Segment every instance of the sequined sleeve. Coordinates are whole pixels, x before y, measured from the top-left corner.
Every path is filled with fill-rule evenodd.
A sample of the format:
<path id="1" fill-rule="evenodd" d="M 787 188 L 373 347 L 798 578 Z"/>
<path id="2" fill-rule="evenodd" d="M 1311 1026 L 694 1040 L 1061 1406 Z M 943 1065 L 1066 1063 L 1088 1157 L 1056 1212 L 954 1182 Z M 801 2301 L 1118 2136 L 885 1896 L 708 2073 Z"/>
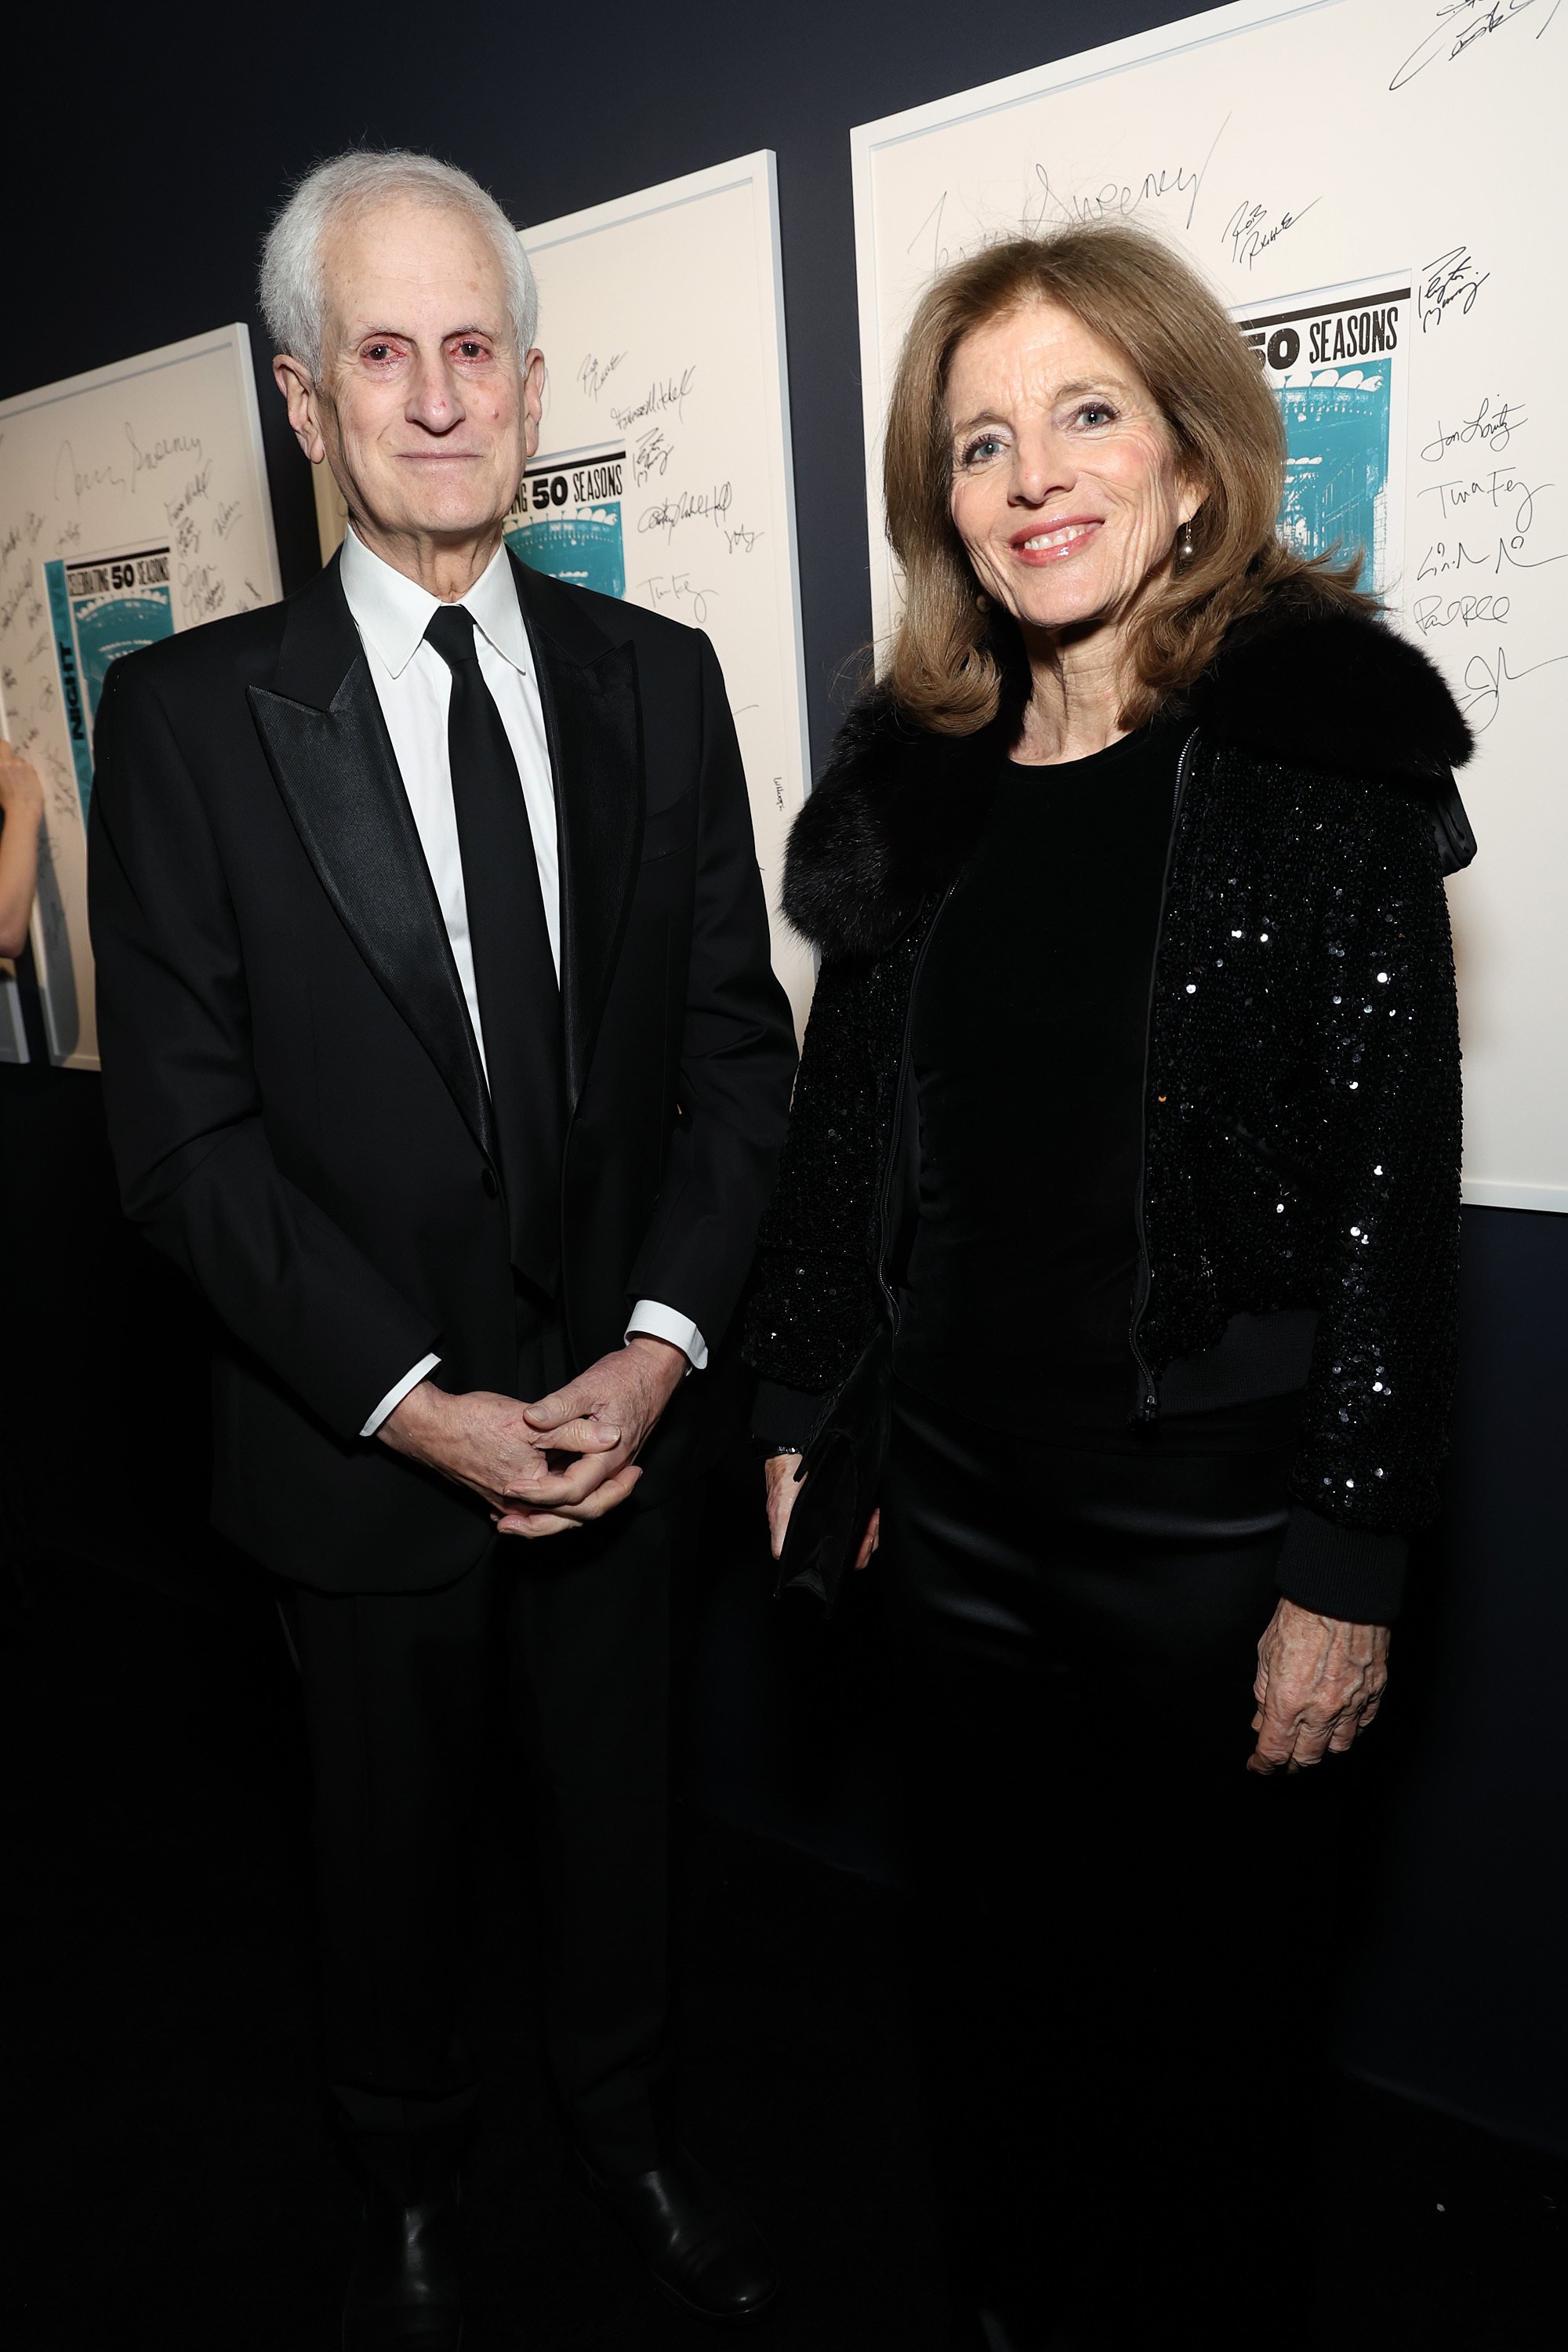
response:
<path id="1" fill-rule="evenodd" d="M 767 1383 L 819 1395 L 836 1387 L 855 1362 L 876 1324 L 876 1209 L 886 1121 L 872 1040 L 880 1040 L 869 966 L 825 962 L 813 1001 L 777 1182 L 760 1231 L 757 1272 L 746 1326 L 744 1357 Z"/>
<path id="2" fill-rule="evenodd" d="M 1346 879 L 1326 898 L 1312 984 L 1314 1025 L 1321 1046 L 1321 1245 L 1317 1334 L 1291 1490 L 1306 1508 L 1346 1528 L 1410 1533 L 1435 1517 L 1456 1363 L 1460 1151 L 1459 1045 L 1448 913 L 1427 816 L 1415 803 L 1386 791 L 1363 801 L 1363 833 L 1341 868 Z"/>

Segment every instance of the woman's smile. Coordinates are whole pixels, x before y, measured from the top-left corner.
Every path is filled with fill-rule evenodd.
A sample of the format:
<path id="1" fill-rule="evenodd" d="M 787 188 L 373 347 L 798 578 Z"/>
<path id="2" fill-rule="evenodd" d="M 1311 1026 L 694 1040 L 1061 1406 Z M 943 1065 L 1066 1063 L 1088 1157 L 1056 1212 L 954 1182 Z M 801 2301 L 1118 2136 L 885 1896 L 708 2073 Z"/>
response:
<path id="1" fill-rule="evenodd" d="M 1048 526 L 1037 525 L 1025 531 L 1015 533 L 1010 543 L 1016 558 L 1032 567 L 1059 562 L 1083 551 L 1102 526 L 1100 517 L 1072 518 Z"/>

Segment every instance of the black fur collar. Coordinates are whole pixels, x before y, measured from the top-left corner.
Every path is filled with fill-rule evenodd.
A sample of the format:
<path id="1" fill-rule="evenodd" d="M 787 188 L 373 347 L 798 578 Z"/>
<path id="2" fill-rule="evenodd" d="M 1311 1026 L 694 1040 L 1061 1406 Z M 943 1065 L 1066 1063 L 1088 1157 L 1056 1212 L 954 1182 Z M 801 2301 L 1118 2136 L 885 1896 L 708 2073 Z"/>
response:
<path id="1" fill-rule="evenodd" d="M 1429 799 L 1447 869 L 1466 863 L 1475 848 L 1449 774 L 1471 754 L 1471 735 L 1443 678 L 1424 654 L 1381 623 L 1333 606 L 1308 580 L 1280 593 L 1236 629 L 1173 714 L 1269 761 L 1384 781 Z M 1027 683 L 1019 665 L 1009 671 L 997 719 L 968 738 L 940 736 L 914 726 L 878 686 L 850 709 L 826 770 L 793 826 L 782 903 L 794 928 L 824 951 L 852 958 L 875 957 L 907 929 L 927 900 L 952 878 L 975 836 L 1006 753 L 1018 738 Z"/>

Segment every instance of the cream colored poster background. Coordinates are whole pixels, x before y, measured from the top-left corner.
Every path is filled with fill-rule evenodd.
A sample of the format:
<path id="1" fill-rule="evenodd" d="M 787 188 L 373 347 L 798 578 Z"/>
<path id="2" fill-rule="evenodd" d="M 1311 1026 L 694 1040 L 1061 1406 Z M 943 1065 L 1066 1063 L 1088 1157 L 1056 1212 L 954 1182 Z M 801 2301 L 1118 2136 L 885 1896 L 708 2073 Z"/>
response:
<path id="1" fill-rule="evenodd" d="M 747 772 L 759 863 L 773 916 L 773 962 L 803 1024 L 813 979 L 810 959 L 775 914 L 784 835 L 806 790 L 806 734 L 773 157 L 765 151 L 521 232 L 540 283 L 542 343 L 550 371 L 538 462 L 542 466 L 614 446 L 626 448 L 622 520 L 626 598 L 707 630 L 723 669 Z"/>
<path id="2" fill-rule="evenodd" d="M 32 937 L 51 1059 L 74 1068 L 98 1067 L 92 967 L 86 913 L 86 836 L 43 578 L 45 562 L 153 544 L 168 548 L 174 632 L 275 601 L 281 593 L 247 328 L 237 323 L 0 403 L 0 726 L 37 767 L 45 789 L 46 829 Z M 0 1058 L 20 1058 L 21 1025 L 12 1003 L 0 1006 Z"/>

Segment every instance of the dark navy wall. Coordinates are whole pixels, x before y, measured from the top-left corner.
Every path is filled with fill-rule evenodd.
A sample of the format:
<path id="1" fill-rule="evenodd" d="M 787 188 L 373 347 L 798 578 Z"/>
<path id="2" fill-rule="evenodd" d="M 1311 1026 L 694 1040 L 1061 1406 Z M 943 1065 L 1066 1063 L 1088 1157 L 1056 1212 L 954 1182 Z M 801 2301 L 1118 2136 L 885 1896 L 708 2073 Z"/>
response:
<path id="1" fill-rule="evenodd" d="M 257 241 L 286 181 L 314 160 L 355 142 L 436 150 L 479 173 L 518 221 L 539 220 L 765 145 L 778 157 L 804 614 L 814 754 L 820 760 L 832 728 L 837 680 L 869 635 L 848 138 L 850 125 L 1193 12 L 1147 0 L 1000 0 L 982 10 L 922 0 L 791 0 L 755 9 L 726 0 L 600 0 L 594 8 L 437 9 L 392 1 L 302 16 L 162 6 L 126 26 L 124 10 L 71 13 L 68 120 L 53 111 L 56 80 L 8 112 L 1 395 L 243 317 L 253 320 Z M 1369 1911 L 1351 1982 L 1347 2047 L 1367 2072 L 1509 2129 L 1568 2147 L 1563 1824 L 1568 1806 L 1561 1662 L 1568 1651 L 1568 1512 L 1562 1473 L 1568 1220 L 1479 1210 L 1467 1214 L 1465 1370 L 1447 1510 L 1396 1651 L 1396 1688 L 1367 1759 Z M 93 1078 L 0 1070 L 0 1461 L 13 1538 L 26 1526 L 222 1604 L 234 1576 L 202 1532 L 205 1441 L 201 1313 L 117 1223 Z M 701 1626 L 699 1763 L 710 1792 L 738 1812 L 861 1866 L 886 1858 L 886 1789 L 865 1713 L 875 1702 L 874 1643 L 853 1630 L 835 1650 L 776 1627 L 736 1519 L 733 1551 Z M 317 561 L 309 478 L 265 375 L 259 387 L 285 584 L 298 586 Z"/>

